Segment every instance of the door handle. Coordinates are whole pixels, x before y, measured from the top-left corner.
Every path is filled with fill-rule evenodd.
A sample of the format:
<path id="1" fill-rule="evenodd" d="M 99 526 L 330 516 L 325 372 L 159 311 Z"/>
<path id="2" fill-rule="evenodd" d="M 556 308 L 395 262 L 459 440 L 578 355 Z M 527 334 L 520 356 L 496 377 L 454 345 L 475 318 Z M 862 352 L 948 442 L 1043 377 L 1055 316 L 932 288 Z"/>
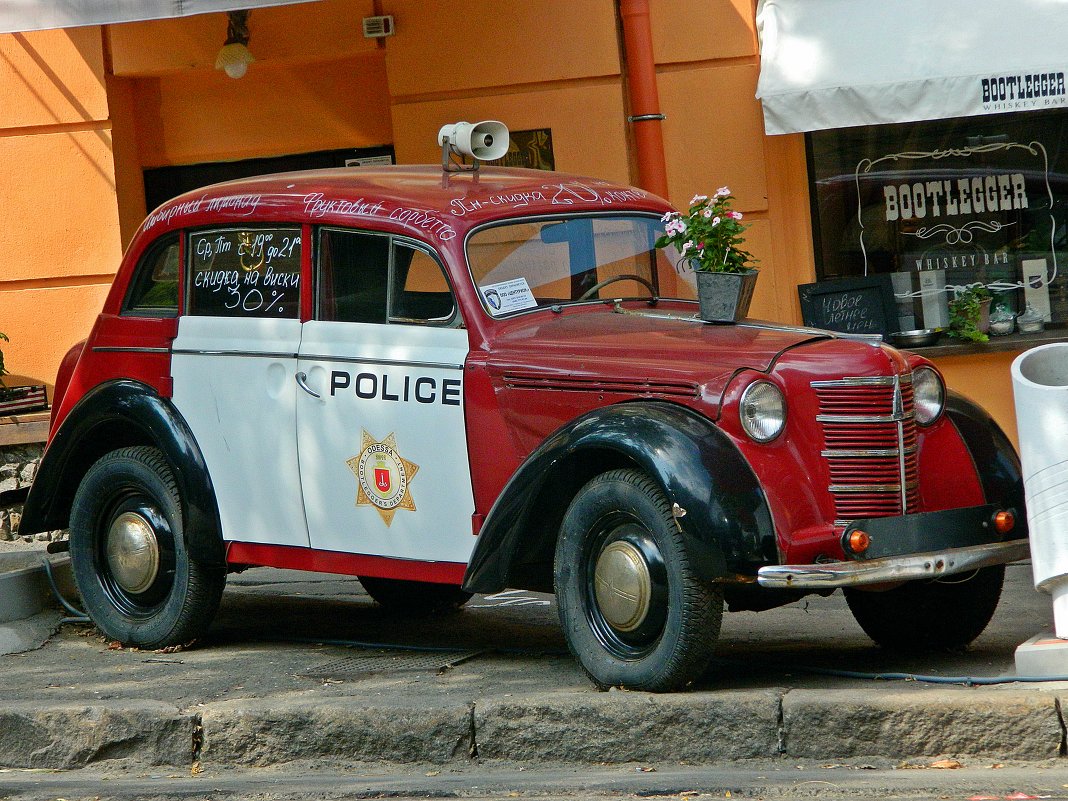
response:
<path id="1" fill-rule="evenodd" d="M 298 372 L 295 376 L 296 382 L 300 388 L 313 397 L 317 399 L 321 399 L 321 395 L 316 392 L 307 385 L 307 374 L 304 372 Z"/>

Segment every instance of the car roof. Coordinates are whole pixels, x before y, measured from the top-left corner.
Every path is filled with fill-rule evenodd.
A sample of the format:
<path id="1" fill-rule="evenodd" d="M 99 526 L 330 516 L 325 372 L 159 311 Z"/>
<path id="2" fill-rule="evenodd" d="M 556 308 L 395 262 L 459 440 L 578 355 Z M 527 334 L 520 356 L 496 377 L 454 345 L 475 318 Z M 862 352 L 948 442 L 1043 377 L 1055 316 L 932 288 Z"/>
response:
<path id="1" fill-rule="evenodd" d="M 454 239 L 474 226 L 490 220 L 534 214 L 624 210 L 663 212 L 671 208 L 665 201 L 639 188 L 598 179 L 541 170 L 484 167 L 477 172 L 446 173 L 439 167 L 421 166 L 339 168 L 272 174 L 226 182 L 190 191 L 161 205 L 142 223 L 142 233 L 162 225 L 165 230 L 230 221 L 280 221 L 358 225 L 379 220 L 389 227 L 397 224 L 433 241 Z"/>

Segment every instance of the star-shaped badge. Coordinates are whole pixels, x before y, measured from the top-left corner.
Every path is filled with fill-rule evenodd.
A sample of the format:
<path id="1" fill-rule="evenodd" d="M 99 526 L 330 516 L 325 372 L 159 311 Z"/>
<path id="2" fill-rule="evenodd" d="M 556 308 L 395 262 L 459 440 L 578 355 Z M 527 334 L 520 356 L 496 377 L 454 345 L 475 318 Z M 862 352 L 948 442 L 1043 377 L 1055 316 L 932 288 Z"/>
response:
<path id="1" fill-rule="evenodd" d="M 389 527 L 397 509 L 417 510 L 410 492 L 409 485 L 420 467 L 398 455 L 395 433 L 391 433 L 379 442 L 367 430 L 362 430 L 362 452 L 345 462 L 357 478 L 358 486 L 356 505 L 373 505 Z"/>

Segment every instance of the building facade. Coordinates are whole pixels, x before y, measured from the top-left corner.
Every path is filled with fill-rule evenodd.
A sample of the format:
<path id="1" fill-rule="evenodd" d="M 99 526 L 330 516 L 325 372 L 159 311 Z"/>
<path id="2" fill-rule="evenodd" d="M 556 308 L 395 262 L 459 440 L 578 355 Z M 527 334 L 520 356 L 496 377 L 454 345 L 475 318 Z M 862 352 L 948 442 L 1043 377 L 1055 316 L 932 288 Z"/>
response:
<path id="1" fill-rule="evenodd" d="M 662 143 L 666 195 L 678 207 L 695 195 L 729 185 L 748 224 L 748 247 L 760 261 L 761 275 L 750 316 L 791 324 L 803 322 L 798 287 L 816 282 L 869 274 L 906 272 L 904 265 L 964 257 L 952 248 L 928 250 L 891 244 L 917 216 L 919 202 L 932 220 L 935 199 L 923 187 L 914 198 L 912 185 L 961 178 L 912 164 L 912 177 L 883 170 L 862 201 L 848 200 L 859 185 L 855 165 L 877 153 L 899 153 L 917 136 L 928 150 L 950 147 L 958 139 L 1005 136 L 988 124 L 977 132 L 964 125 L 885 133 L 887 125 L 768 134 L 758 90 L 761 56 L 756 0 L 652 0 L 646 5 L 660 120 L 636 121 L 628 78 L 641 67 L 625 40 L 618 0 L 443 3 L 439 0 L 320 0 L 251 10 L 248 45 L 256 62 L 236 81 L 214 67 L 228 29 L 226 13 L 0 34 L 0 319 L 0 327 L 12 340 L 3 347 L 15 383 L 52 383 L 64 352 L 87 334 L 130 237 L 155 202 L 202 182 L 232 177 L 236 170 L 269 170 L 351 163 L 388 156 L 400 163 L 434 163 L 441 158 L 435 135 L 444 122 L 498 119 L 518 133 L 535 165 L 635 184 L 643 182 L 638 125 L 658 125 Z M 992 348 L 941 347 L 931 353 L 952 386 L 985 405 L 1014 437 L 1009 364 L 1024 345 L 1006 341 Z M 985 170 L 1011 177 L 1002 224 L 1020 224 L 1019 193 L 1038 204 L 1036 167 L 1010 160 Z M 1001 278 L 1042 257 L 1007 237 L 990 251 Z M 381 14 L 393 17 L 393 36 L 366 39 L 361 21 Z M 876 214 L 862 258 L 852 243 L 851 225 Z M 902 318 L 919 328 L 924 321 L 910 304 L 898 299 Z M 1050 142 L 1060 134 L 1057 109 L 1042 119 Z M 950 189 L 938 189 L 942 216 L 948 213 Z M 1014 179 L 1027 185 L 1013 194 Z"/>

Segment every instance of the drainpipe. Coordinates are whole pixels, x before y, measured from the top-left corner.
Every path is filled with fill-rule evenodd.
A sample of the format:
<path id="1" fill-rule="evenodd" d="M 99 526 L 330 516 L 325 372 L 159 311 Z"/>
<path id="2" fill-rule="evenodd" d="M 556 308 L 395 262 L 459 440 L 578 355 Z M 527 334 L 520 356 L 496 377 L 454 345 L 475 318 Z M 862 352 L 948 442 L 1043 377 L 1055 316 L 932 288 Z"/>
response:
<path id="1" fill-rule="evenodd" d="M 665 117 L 660 111 L 650 21 L 648 0 L 617 0 L 623 29 L 623 41 L 631 115 L 628 120 L 632 127 L 636 150 L 639 187 L 665 198 L 668 192 L 661 122 Z"/>

